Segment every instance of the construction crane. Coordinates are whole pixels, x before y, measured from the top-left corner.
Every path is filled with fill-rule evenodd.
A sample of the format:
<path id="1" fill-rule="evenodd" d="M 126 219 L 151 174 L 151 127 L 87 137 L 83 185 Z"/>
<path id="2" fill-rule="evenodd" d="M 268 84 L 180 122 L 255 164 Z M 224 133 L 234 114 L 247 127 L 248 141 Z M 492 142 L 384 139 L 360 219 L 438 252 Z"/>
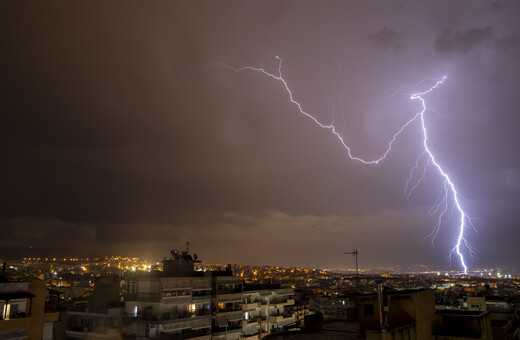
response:
<path id="1" fill-rule="evenodd" d="M 352 252 L 345 252 L 342 254 L 351 255 L 355 256 L 356 266 L 356 288 L 359 288 L 359 279 L 358 262 L 358 250 L 354 248 Z"/>

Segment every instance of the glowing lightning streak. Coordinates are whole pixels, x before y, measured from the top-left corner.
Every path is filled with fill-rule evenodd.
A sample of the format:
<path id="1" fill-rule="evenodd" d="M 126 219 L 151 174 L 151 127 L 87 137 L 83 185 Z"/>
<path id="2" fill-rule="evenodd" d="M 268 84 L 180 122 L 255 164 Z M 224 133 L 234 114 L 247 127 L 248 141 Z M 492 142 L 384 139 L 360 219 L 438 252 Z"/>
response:
<path id="1" fill-rule="evenodd" d="M 425 151 L 429 156 L 429 159 L 433 165 L 437 168 L 439 172 L 444 179 L 444 191 L 447 195 L 447 190 L 446 186 L 448 186 L 452 194 L 456 209 L 457 209 L 460 215 L 459 226 L 459 232 L 456 244 L 452 252 L 455 251 L 459 257 L 461 265 L 463 266 L 465 275 L 467 272 L 467 267 L 464 260 L 464 257 L 461 251 L 462 241 L 467 247 L 468 245 L 464 238 L 464 233 L 466 226 L 466 215 L 461 206 L 458 198 L 458 194 L 453 183 L 450 178 L 437 162 L 433 154 L 428 146 L 428 137 L 425 123 L 424 114 L 426 110 L 426 106 L 425 101 L 422 96 L 429 93 L 438 86 L 443 83 L 446 77 L 444 77 L 435 83 L 431 88 L 426 91 L 413 94 L 410 98 L 414 100 L 418 99 L 421 103 L 422 109 L 419 114 L 421 122 L 421 126 L 423 131 L 423 143 Z M 434 231 L 434 235 L 437 233 L 442 221 L 442 217 L 447 210 L 447 196 L 442 201 L 444 205 L 444 209 L 439 216 L 439 219 Z"/>
<path id="2" fill-rule="evenodd" d="M 442 209 L 438 216 L 438 220 L 433 231 L 428 237 L 434 238 L 438 232 L 444 216 L 448 209 L 448 188 L 450 189 L 456 207 L 460 215 L 459 233 L 455 247 L 451 250 L 456 252 L 464 269 L 464 273 L 467 273 L 467 269 L 461 249 L 464 244 L 471 254 L 473 250 L 464 238 L 465 224 L 467 217 L 460 205 L 457 192 L 454 185 L 449 177 L 443 170 L 436 160 L 428 146 L 428 137 L 424 117 L 426 110 L 425 100 L 421 97 L 427 94 L 443 83 L 446 77 L 439 80 L 426 91 L 413 94 L 409 99 L 421 101 L 422 110 L 416 114 L 402 125 L 400 129 L 395 133 L 389 142 L 385 151 L 380 157 L 373 160 L 365 160 L 353 155 L 351 149 L 345 142 L 332 123 L 328 125 L 322 123 L 312 115 L 302 109 L 302 105 L 294 99 L 292 92 L 282 74 L 282 59 L 276 56 L 278 63 L 278 75 L 266 71 L 263 67 L 254 67 L 248 66 L 241 68 L 235 68 L 225 64 L 217 63 L 216 65 L 239 72 L 248 70 L 261 73 L 282 83 L 289 96 L 290 101 L 298 108 L 300 113 L 313 120 L 316 124 L 322 128 L 330 130 L 333 135 L 337 137 L 340 142 L 346 150 L 349 158 L 367 164 L 377 164 L 386 158 L 398 136 L 411 124 L 420 117 L 423 134 L 423 143 L 425 151 L 420 155 L 415 166 L 410 173 L 410 177 L 407 181 L 407 188 L 415 170 L 419 167 L 419 160 L 425 153 L 429 156 L 425 167 L 432 164 L 437 168 L 440 174 L 444 178 L 443 189 L 444 197 L 434 205 L 433 213 Z M 424 178 L 426 169 L 424 168 L 422 176 L 417 183 L 411 188 L 407 196 L 407 199 Z"/>
<path id="3" fill-rule="evenodd" d="M 293 95 L 286 81 L 282 76 L 281 68 L 282 66 L 282 60 L 277 55 L 276 58 L 279 62 L 278 75 L 273 74 L 260 67 L 261 68 L 247 66 L 242 68 L 236 68 L 220 63 L 214 64 L 238 72 L 248 70 L 259 72 L 282 83 L 286 90 L 292 103 L 297 106 L 301 114 L 305 115 L 316 123 L 316 124 L 322 128 L 330 130 L 332 134 L 338 138 L 340 142 L 347 151 L 349 158 L 359 161 L 365 164 L 377 164 L 384 160 L 392 148 L 392 146 L 397 138 L 405 129 L 407 127 L 421 115 L 421 113 L 417 113 L 414 117 L 407 121 L 394 135 L 388 144 L 386 149 L 382 156 L 376 159 L 368 161 L 353 155 L 351 149 L 344 141 L 341 135 L 336 130 L 335 126 L 331 124 L 327 125 L 323 124 L 310 114 L 303 110 L 302 105 L 294 99 Z"/>

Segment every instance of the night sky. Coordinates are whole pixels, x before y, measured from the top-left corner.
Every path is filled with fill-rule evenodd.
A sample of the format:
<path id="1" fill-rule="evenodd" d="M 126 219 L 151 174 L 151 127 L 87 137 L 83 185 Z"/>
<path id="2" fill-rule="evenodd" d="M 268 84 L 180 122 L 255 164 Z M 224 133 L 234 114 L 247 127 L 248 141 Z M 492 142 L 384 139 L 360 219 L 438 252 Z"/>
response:
<path id="1" fill-rule="evenodd" d="M 441 188 L 440 176 L 431 167 L 408 203 L 404 191 L 409 173 L 423 149 L 419 123 L 411 124 L 394 144 L 393 151 L 379 165 L 366 165 L 350 159 L 336 137 L 299 112 L 280 82 L 254 71 L 235 72 L 215 64 L 223 63 L 236 68 L 251 66 L 277 73 L 279 56 L 283 59 L 282 72 L 295 98 L 323 124 L 333 123 L 355 155 L 368 159 L 379 158 L 394 133 L 421 108 L 409 95 L 431 86 L 431 80 L 447 75 L 446 81 L 425 98 L 429 109 L 425 114 L 431 150 L 457 187 L 465 211 L 472 216 L 476 231 L 468 231 L 467 237 L 478 253 L 468 264 L 519 264 L 520 216 L 520 94 L 520 1 L 245 1 L 2 1 L 0 5 L 0 158 L 0 246 L 61 246 L 84 251 L 155 257 L 167 256 L 170 248 L 183 249 L 186 240 L 203 261 L 214 263 L 293 265 L 324 268 L 353 267 L 353 259 L 341 253 L 359 248 L 361 267 L 425 264 L 445 266 L 456 236 L 456 212 L 446 219 L 433 243 L 428 239 L 437 218 L 426 216 Z"/>

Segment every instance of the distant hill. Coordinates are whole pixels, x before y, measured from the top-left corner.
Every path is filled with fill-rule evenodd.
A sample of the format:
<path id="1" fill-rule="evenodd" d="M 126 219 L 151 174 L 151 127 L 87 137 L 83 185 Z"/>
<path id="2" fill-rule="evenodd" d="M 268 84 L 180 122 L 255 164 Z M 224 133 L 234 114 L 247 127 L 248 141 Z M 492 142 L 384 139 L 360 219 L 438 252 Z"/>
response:
<path id="1" fill-rule="evenodd" d="M 28 257 L 53 258 L 74 258 L 97 257 L 101 257 L 105 255 L 83 252 L 77 250 L 73 250 L 63 247 L 51 247 L 47 248 L 27 247 L 0 247 L 0 259 L 16 260 L 21 259 Z"/>

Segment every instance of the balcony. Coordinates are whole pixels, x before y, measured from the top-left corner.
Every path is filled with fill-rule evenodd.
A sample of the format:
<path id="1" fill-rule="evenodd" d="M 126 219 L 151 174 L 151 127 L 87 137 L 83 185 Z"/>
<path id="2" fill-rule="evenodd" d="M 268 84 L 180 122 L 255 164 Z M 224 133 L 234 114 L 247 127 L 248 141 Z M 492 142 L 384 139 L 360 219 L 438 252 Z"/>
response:
<path id="1" fill-rule="evenodd" d="M 200 328 L 202 329 L 192 330 L 187 334 L 186 340 L 187 339 L 195 339 L 199 340 L 208 339 L 210 338 L 211 330 L 211 328 Z"/>
<path id="2" fill-rule="evenodd" d="M 210 300 L 211 298 L 211 290 L 195 290 L 193 291 L 192 292 L 192 299 L 193 301 Z"/>
<path id="3" fill-rule="evenodd" d="M 242 338 L 242 340 L 258 340 L 258 333 L 254 333 L 256 334 L 244 335 Z"/>
<path id="4" fill-rule="evenodd" d="M 236 333 L 240 333 L 242 332 L 242 328 L 241 327 L 235 328 L 237 327 L 230 327 L 226 330 L 225 328 L 214 328 L 212 333 L 214 337 L 215 336 L 230 335 Z"/>
<path id="5" fill-rule="evenodd" d="M 210 340 L 211 336 L 210 334 L 206 334 L 208 335 L 204 335 L 189 337 L 187 337 L 187 339 L 194 340 Z"/>
<path id="6" fill-rule="evenodd" d="M 67 309 L 67 313 L 70 315 L 82 315 L 87 314 L 100 316 L 111 317 L 121 315 L 122 311 L 122 307 L 94 307 L 86 305 L 78 305 L 74 306 L 69 306 Z"/>
<path id="7" fill-rule="evenodd" d="M 295 304 L 295 300 L 294 299 L 290 299 L 284 298 L 286 299 L 275 299 L 272 301 L 270 301 L 270 305 L 271 305 L 274 307 L 280 307 L 293 305 Z"/>
<path id="8" fill-rule="evenodd" d="M 217 295 L 234 294 L 238 294 L 238 293 L 242 294 L 242 287 L 243 286 L 239 285 L 236 287 L 218 286 L 217 289 Z"/>
<path id="9" fill-rule="evenodd" d="M 131 294 L 127 293 L 125 296 L 125 301 L 160 301 L 162 297 L 162 293 L 143 293 Z"/>
<path id="10" fill-rule="evenodd" d="M 278 314 L 274 314 L 269 316 L 269 322 L 275 323 L 279 323 L 279 322 L 291 320 L 294 321 L 294 317 L 293 314 L 285 313 L 282 313 Z"/>
<path id="11" fill-rule="evenodd" d="M 103 326 L 97 327 L 87 327 L 75 325 L 69 325 L 66 329 L 66 335 L 68 336 L 85 338 L 85 333 L 89 333 L 89 337 L 94 338 L 98 337 L 103 338 L 120 338 L 120 333 L 116 328 Z"/>
<path id="12" fill-rule="evenodd" d="M 251 310 L 255 309 L 260 308 L 261 304 L 261 302 L 252 302 L 250 303 L 244 304 L 242 305 L 242 309 L 246 311 L 247 310 Z"/>
<path id="13" fill-rule="evenodd" d="M 242 293 L 230 293 L 228 294 L 221 294 L 217 295 L 217 301 L 220 302 L 242 302 Z"/>
<path id="14" fill-rule="evenodd" d="M 247 327 L 254 326 L 258 325 L 258 319 L 256 318 L 253 319 L 245 320 L 242 321 L 242 327 Z"/>
<path id="15" fill-rule="evenodd" d="M 238 319 L 242 319 L 242 310 L 240 309 L 233 309 L 229 308 L 231 309 L 221 309 L 217 310 L 218 317 L 219 316 L 233 316 L 239 315 L 238 318 Z"/>
<path id="16" fill-rule="evenodd" d="M 277 323 L 282 321 L 283 319 L 283 315 L 278 315 L 280 316 L 269 316 L 269 322 L 273 323 Z"/>
<path id="17" fill-rule="evenodd" d="M 26 312 L 21 312 L 23 313 L 14 313 L 6 316 L 5 320 L 10 320 L 17 319 L 26 318 L 30 316 L 31 315 L 24 313 Z M 2 317 L 2 315 L 0 315 L 0 320 L 4 320 Z"/>
<path id="18" fill-rule="evenodd" d="M 160 315 L 152 315 L 140 314 L 138 317 L 138 321 L 147 322 L 151 321 L 155 323 L 169 323 L 176 322 L 185 321 L 189 319 L 198 318 L 208 317 L 210 315 L 210 311 L 207 309 L 201 309 L 194 312 L 172 313 L 167 313 Z"/>

